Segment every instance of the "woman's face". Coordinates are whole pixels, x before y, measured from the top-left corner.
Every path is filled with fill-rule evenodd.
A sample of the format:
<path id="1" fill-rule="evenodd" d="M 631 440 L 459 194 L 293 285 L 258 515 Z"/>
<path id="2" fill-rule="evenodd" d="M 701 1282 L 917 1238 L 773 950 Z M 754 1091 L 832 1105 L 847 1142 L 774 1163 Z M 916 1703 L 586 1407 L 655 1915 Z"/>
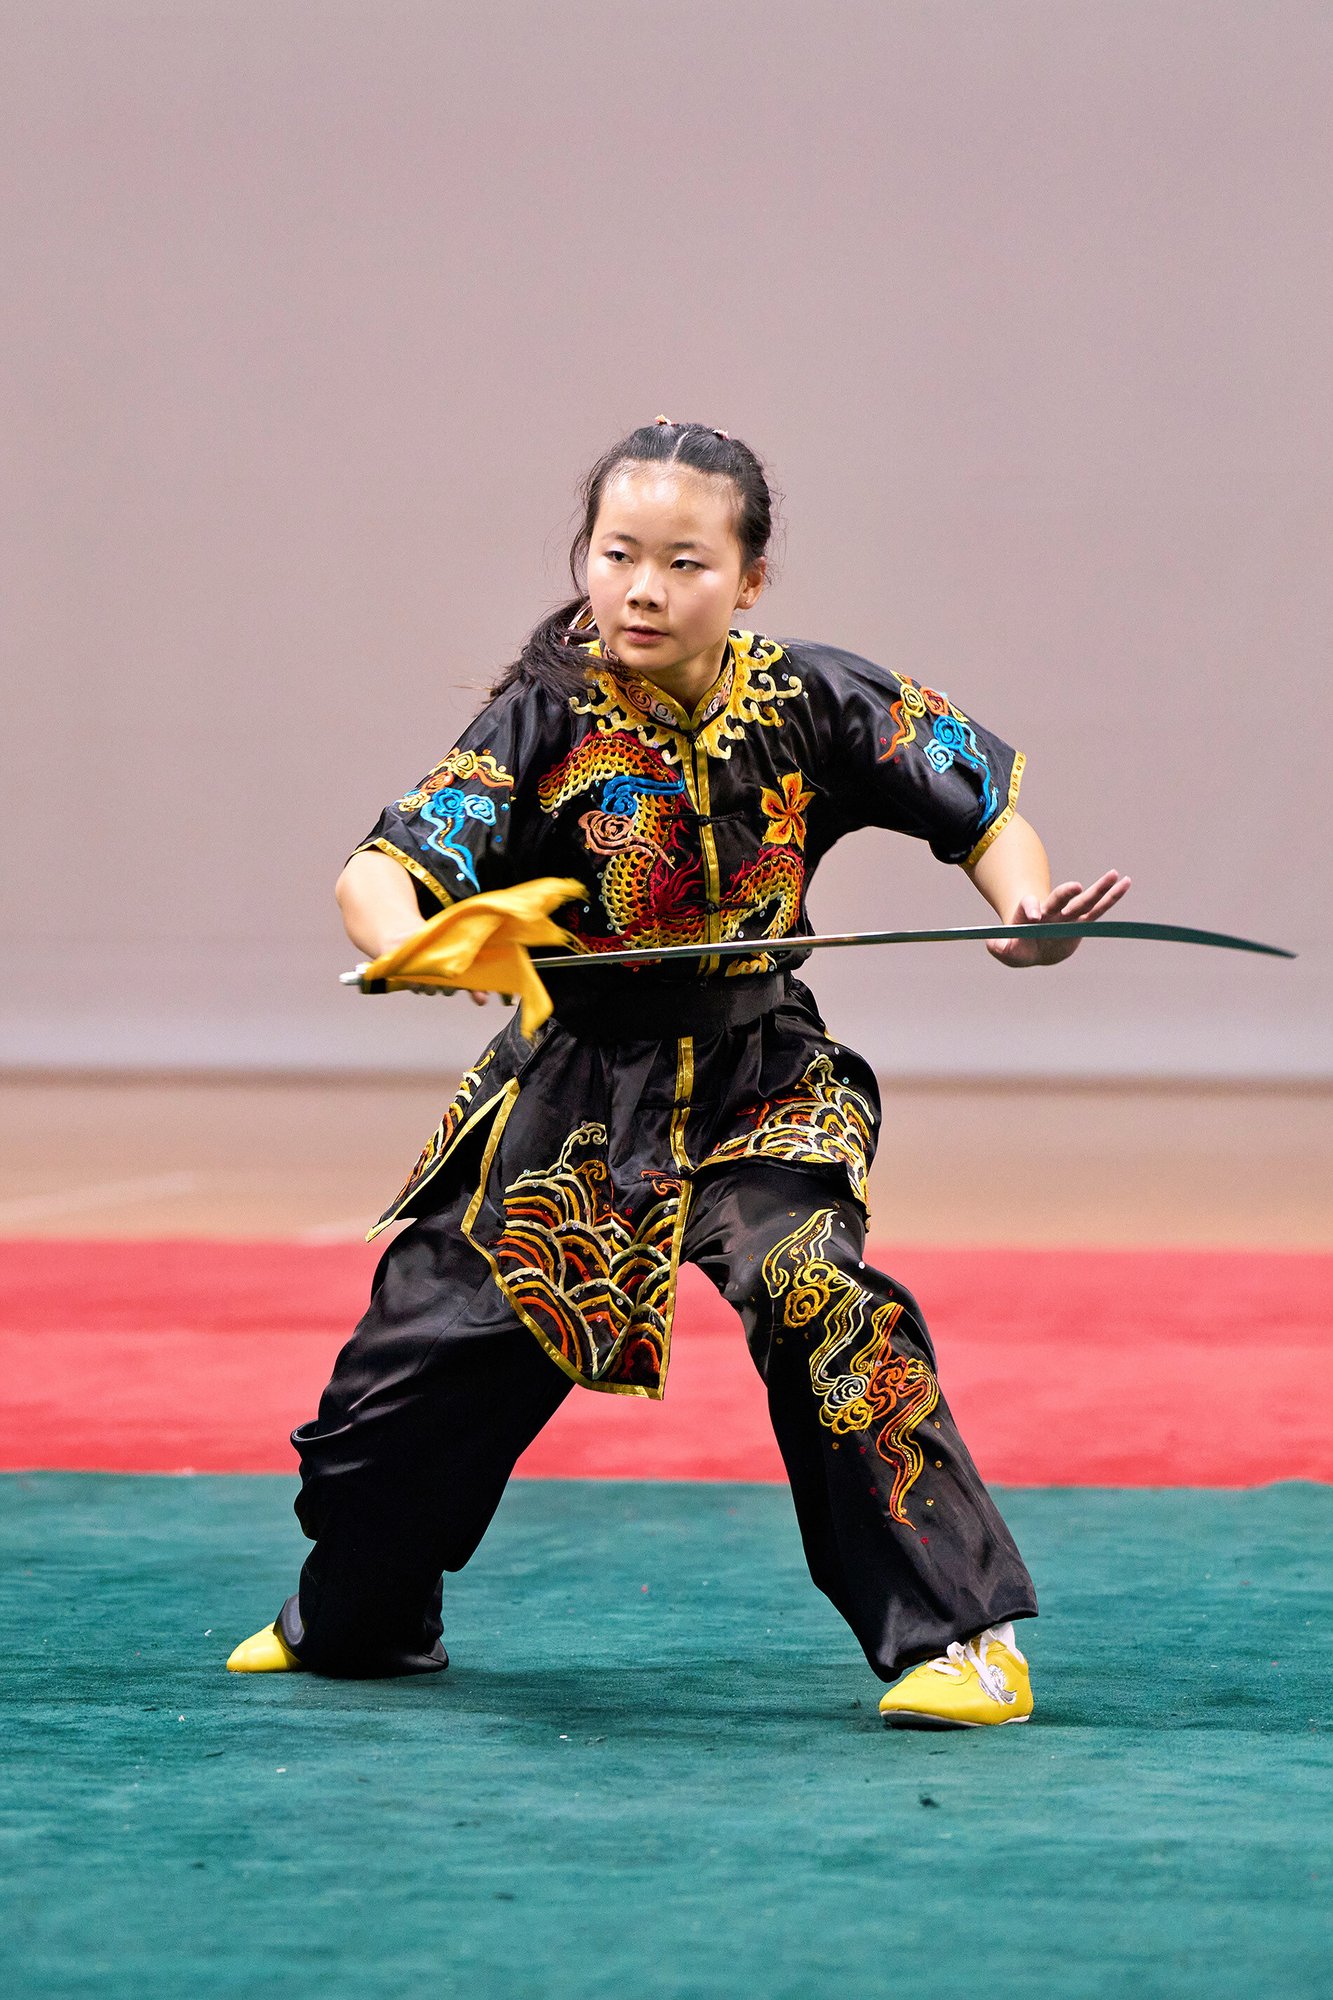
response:
<path id="1" fill-rule="evenodd" d="M 588 555 L 588 595 L 601 638 L 621 662 L 650 679 L 672 682 L 677 672 L 715 652 L 714 671 L 720 667 L 722 651 L 735 611 L 750 608 L 762 589 L 766 564 L 761 560 L 745 571 L 735 527 L 736 494 L 731 481 L 669 463 L 635 463 L 614 474 L 604 491 Z"/>

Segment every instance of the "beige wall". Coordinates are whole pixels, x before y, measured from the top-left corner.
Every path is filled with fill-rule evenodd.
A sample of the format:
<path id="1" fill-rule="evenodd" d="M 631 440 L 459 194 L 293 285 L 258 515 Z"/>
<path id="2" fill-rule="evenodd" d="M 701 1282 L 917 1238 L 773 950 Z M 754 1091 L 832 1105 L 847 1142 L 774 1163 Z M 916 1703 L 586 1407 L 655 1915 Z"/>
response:
<path id="1" fill-rule="evenodd" d="M 1059 973 L 1014 975 L 961 948 L 828 959 L 816 982 L 832 1021 L 887 1069 L 1326 1073 L 1329 1068 L 1330 271 L 1328 146 L 1333 10 L 1298 0 L 974 0 L 673 5 L 251 0 L 6 0 L 0 148 L 10 190 L 4 529 L 6 878 L 3 1057 L 24 1063 L 456 1063 L 484 1025 L 463 1003 L 356 1000 L 332 983 L 347 958 L 328 893 L 340 860 L 383 802 L 443 751 L 488 678 L 557 589 L 575 475 L 612 435 L 661 409 L 725 424 L 767 453 L 787 494 L 788 555 L 764 628 L 839 641 L 935 682 L 1030 753 L 1026 803 L 1063 873 L 1129 868 L 1136 914 L 1247 930 L 1301 948 L 1295 967 L 1144 946 L 1090 947 Z M 826 925 L 969 920 L 971 890 L 908 843 L 876 835 L 835 854 L 814 891 Z"/>

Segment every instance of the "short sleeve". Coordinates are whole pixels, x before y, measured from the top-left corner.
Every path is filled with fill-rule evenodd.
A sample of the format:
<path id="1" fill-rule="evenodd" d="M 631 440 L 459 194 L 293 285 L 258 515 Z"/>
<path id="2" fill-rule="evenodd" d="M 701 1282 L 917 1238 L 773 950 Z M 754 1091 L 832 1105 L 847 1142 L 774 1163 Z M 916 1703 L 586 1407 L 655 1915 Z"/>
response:
<path id="1" fill-rule="evenodd" d="M 355 852 L 378 850 L 396 859 L 414 877 L 423 911 L 426 915 L 483 890 L 506 886 L 510 816 L 516 781 L 520 729 L 515 702 L 494 703 L 478 716 L 447 755 L 412 788 L 386 808 Z"/>
<path id="2" fill-rule="evenodd" d="M 838 805 L 849 827 L 875 825 L 924 839 L 941 862 L 969 865 L 977 860 L 1013 816 L 1025 762 L 1024 756 L 968 715 L 946 694 L 850 655 L 840 654 L 834 681 L 835 725 L 842 790 Z"/>

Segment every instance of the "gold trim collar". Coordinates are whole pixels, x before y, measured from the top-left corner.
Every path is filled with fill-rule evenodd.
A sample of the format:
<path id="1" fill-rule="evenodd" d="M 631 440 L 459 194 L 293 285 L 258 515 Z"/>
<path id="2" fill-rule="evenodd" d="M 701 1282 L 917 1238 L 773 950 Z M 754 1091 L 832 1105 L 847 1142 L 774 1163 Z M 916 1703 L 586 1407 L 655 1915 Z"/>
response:
<path id="1" fill-rule="evenodd" d="M 788 672 L 781 687 L 771 670 L 785 655 L 779 643 L 750 632 L 732 631 L 718 677 L 691 714 L 664 690 L 640 675 L 628 674 L 620 662 L 604 652 L 600 638 L 581 648 L 591 660 L 603 663 L 591 675 L 592 685 L 586 695 L 572 698 L 575 712 L 592 716 L 614 729 L 629 729 L 673 762 L 679 762 L 681 739 L 693 739 L 709 754 L 729 758 L 731 741 L 741 736 L 746 725 L 781 726 L 780 705 L 802 693 L 801 681 Z"/>

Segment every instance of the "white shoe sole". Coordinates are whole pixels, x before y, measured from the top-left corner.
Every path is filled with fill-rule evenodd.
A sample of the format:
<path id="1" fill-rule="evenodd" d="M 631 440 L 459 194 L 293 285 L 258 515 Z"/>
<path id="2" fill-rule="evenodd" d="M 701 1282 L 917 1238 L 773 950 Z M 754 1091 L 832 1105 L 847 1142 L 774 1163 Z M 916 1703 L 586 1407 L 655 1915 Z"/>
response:
<path id="1" fill-rule="evenodd" d="M 983 1723 L 951 1718 L 940 1717 L 912 1711 L 881 1711 L 882 1721 L 886 1727 L 912 1728 L 933 1730 L 987 1728 L 1025 1723 L 1032 1719 L 1030 1714 L 1002 1717 L 993 1722 Z"/>

